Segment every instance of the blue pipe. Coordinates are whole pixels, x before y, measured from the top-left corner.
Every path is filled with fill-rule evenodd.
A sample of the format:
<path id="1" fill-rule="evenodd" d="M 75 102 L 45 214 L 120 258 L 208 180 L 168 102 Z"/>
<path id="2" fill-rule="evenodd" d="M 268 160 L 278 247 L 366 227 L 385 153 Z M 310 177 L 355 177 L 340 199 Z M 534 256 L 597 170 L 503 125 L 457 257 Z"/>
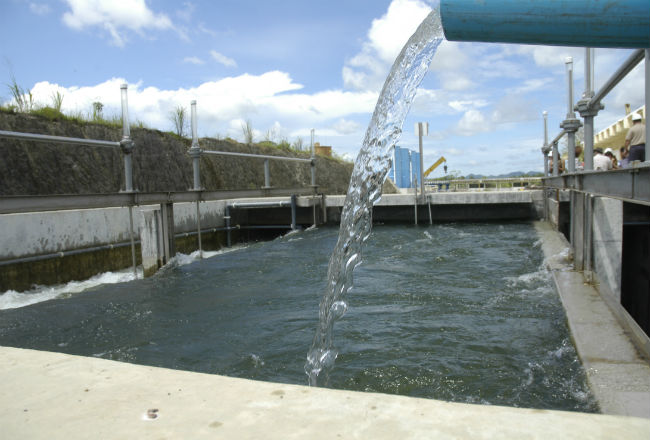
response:
<path id="1" fill-rule="evenodd" d="M 610 48 L 650 48 L 650 0 L 440 0 L 440 12 L 442 24 L 446 39 L 452 41 L 468 41 Z"/>

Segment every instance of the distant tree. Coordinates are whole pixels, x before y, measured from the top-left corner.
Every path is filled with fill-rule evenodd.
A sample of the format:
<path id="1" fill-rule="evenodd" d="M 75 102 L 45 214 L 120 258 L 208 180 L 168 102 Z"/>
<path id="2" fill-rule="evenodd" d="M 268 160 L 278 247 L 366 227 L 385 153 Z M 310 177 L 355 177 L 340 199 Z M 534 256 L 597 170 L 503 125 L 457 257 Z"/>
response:
<path id="1" fill-rule="evenodd" d="M 179 105 L 169 113 L 169 118 L 172 123 L 174 127 L 175 132 L 180 138 L 185 136 L 188 123 L 187 118 L 187 111 L 183 106 Z"/>
<path id="2" fill-rule="evenodd" d="M 254 139 L 254 133 L 251 121 L 249 120 L 245 120 L 247 121 L 241 123 L 241 126 L 244 138 L 244 143 L 248 145 L 252 144 Z"/>
<path id="3" fill-rule="evenodd" d="M 101 121 L 103 118 L 103 107 L 104 107 L 103 103 L 102 103 L 98 101 L 92 103 L 92 120 L 95 121 Z"/>
<path id="4" fill-rule="evenodd" d="M 59 112 L 61 112 L 62 105 L 63 99 L 63 95 L 58 89 L 55 94 L 54 91 L 51 96 L 52 104 L 52 108 Z"/>
<path id="5" fill-rule="evenodd" d="M 34 104 L 33 96 L 31 90 L 25 90 L 18 85 L 14 75 L 12 73 L 11 78 L 12 82 L 8 86 L 16 104 L 16 108 L 18 112 L 25 113 L 32 111 Z"/>
<path id="6" fill-rule="evenodd" d="M 299 137 L 293 142 L 292 146 L 295 150 L 302 151 L 303 149 L 304 142 L 302 138 L 300 137 Z"/>

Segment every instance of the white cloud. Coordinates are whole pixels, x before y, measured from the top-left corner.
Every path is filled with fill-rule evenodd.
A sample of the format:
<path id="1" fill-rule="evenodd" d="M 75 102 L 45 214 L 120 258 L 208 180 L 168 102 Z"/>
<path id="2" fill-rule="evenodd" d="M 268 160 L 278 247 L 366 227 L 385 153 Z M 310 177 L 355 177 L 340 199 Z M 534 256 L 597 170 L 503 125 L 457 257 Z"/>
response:
<path id="1" fill-rule="evenodd" d="M 532 57 L 537 66 L 542 67 L 556 67 L 564 65 L 566 57 L 572 57 L 575 63 L 584 59 L 584 48 L 571 47 L 553 46 L 519 45 L 516 46 L 512 46 L 512 50 L 519 54 L 527 55 Z"/>
<path id="2" fill-rule="evenodd" d="M 185 63 L 193 64 L 198 65 L 203 65 L 205 62 L 201 59 L 197 57 L 185 57 L 183 61 Z"/>
<path id="3" fill-rule="evenodd" d="M 448 104 L 450 107 L 459 112 L 464 112 L 470 109 L 474 109 L 484 107 L 489 104 L 484 100 L 457 100 L 455 101 L 450 101 Z"/>
<path id="4" fill-rule="evenodd" d="M 536 110 L 539 107 L 521 94 L 507 94 L 500 99 L 495 106 L 494 110 L 491 117 L 491 123 L 498 124 L 520 122 L 534 120 L 540 117 Z"/>
<path id="5" fill-rule="evenodd" d="M 334 136 L 355 135 L 361 132 L 363 127 L 352 119 L 360 114 L 366 115 L 372 111 L 378 94 L 370 92 L 346 92 L 338 90 L 324 91 L 313 94 L 299 93 L 303 86 L 294 82 L 288 74 L 280 71 L 273 71 L 258 75 L 245 74 L 202 83 L 196 87 L 171 90 L 162 90 L 156 87 L 147 87 L 142 82 L 129 84 L 128 94 L 130 118 L 134 121 L 138 120 L 153 128 L 170 129 L 169 112 L 178 105 L 188 108 L 191 100 L 197 100 L 197 111 L 199 118 L 199 132 L 205 133 L 206 128 L 226 130 L 229 135 L 241 136 L 240 124 L 230 122 L 250 119 L 254 127 L 275 127 L 279 134 L 294 133 L 314 126 L 321 132 Z M 38 105 L 50 105 L 52 92 L 59 91 L 64 95 L 62 110 L 66 113 L 89 113 L 93 102 L 103 102 L 105 116 L 121 113 L 120 85 L 128 81 L 121 78 L 113 78 L 100 84 L 81 87 L 64 87 L 47 82 L 39 82 L 31 90 Z"/>
<path id="6" fill-rule="evenodd" d="M 465 112 L 457 125 L 456 134 L 463 136 L 472 136 L 479 133 L 489 131 L 491 130 L 490 124 L 485 116 L 478 110 L 473 109 Z"/>
<path id="7" fill-rule="evenodd" d="M 381 18 L 373 20 L 372 24 L 360 53 L 348 60 L 342 71 L 343 78 L 345 86 L 351 88 L 359 90 L 379 90 L 383 84 L 385 78 L 392 64 L 404 45 L 430 11 L 430 7 L 420 0 L 393 0 L 386 13 Z"/>
<path id="8" fill-rule="evenodd" d="M 63 22 L 69 27 L 75 30 L 80 30 L 97 27 L 102 28 L 109 33 L 113 44 L 121 47 L 126 43 L 127 31 L 133 31 L 142 34 L 149 29 L 163 30 L 174 29 L 172 22 L 164 13 L 157 14 L 150 10 L 146 4 L 145 0 L 122 0 L 118 2 L 111 0 L 65 0 L 71 10 L 63 14 Z"/>
<path id="9" fill-rule="evenodd" d="M 37 15 L 46 15 L 50 13 L 51 9 L 49 5 L 47 4 L 30 2 L 29 7 L 31 11 L 32 12 Z"/>
<path id="10" fill-rule="evenodd" d="M 221 64 L 227 67 L 237 67 L 237 64 L 235 60 L 211 49 L 210 53 L 211 57 L 216 61 Z"/>
<path id="11" fill-rule="evenodd" d="M 335 132 L 345 135 L 351 134 L 359 131 L 362 127 L 358 122 L 352 121 L 344 119 L 340 119 L 335 122 L 332 126 Z"/>

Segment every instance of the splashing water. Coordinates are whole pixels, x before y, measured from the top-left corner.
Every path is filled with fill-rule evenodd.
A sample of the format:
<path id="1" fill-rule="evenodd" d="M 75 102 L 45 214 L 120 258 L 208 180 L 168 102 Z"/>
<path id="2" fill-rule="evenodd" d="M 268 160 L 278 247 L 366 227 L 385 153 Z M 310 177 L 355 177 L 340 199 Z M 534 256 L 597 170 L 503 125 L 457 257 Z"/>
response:
<path id="1" fill-rule="evenodd" d="M 319 375 L 323 375 L 321 383 L 326 386 L 330 371 L 338 354 L 333 345 L 332 331 L 334 322 L 342 317 L 348 307 L 343 297 L 353 285 L 353 271 L 362 261 L 362 243 L 369 237 L 372 224 L 372 205 L 381 198 L 381 188 L 390 167 L 390 153 L 401 135 L 403 122 L 413 101 L 417 88 L 427 72 L 430 63 L 443 37 L 438 9 L 429 14 L 406 44 L 397 58 L 385 82 L 377 103 L 361 149 L 355 163 L 342 213 L 338 240 L 329 262 L 327 286 L 319 306 L 319 323 L 304 367 L 311 386 L 318 385 Z"/>

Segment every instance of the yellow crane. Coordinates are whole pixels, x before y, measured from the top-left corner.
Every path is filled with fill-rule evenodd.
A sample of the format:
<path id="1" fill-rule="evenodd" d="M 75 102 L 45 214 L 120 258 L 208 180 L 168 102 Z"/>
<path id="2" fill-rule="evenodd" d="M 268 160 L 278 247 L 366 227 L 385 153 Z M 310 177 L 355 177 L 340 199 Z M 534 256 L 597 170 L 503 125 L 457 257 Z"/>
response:
<path id="1" fill-rule="evenodd" d="M 425 178 L 438 167 L 441 163 L 445 162 L 445 174 L 446 172 L 446 159 L 443 157 L 445 156 L 441 156 L 434 164 L 425 171 L 423 175 Z"/>

